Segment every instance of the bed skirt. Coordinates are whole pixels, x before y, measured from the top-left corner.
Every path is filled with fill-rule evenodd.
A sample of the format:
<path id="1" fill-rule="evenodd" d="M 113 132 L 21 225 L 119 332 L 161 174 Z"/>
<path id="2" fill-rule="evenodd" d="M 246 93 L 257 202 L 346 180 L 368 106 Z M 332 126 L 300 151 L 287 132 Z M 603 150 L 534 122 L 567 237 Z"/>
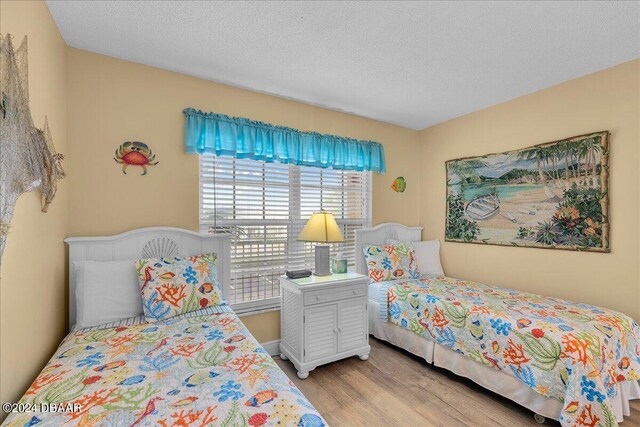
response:
<path id="1" fill-rule="evenodd" d="M 446 369 L 458 375 L 469 379 L 489 390 L 521 405 L 536 413 L 552 419 L 558 420 L 563 406 L 559 400 L 547 398 L 537 393 L 516 378 L 484 365 L 463 356 L 437 344 L 419 335 L 380 319 L 379 313 L 380 305 L 377 301 L 368 299 L 369 333 L 379 339 L 386 341 L 411 353 L 422 358 L 427 362 Z M 610 399 L 617 421 L 622 422 L 624 416 L 630 416 L 629 400 L 640 399 L 640 385 L 638 381 L 629 381 L 617 385 L 617 396 Z"/>

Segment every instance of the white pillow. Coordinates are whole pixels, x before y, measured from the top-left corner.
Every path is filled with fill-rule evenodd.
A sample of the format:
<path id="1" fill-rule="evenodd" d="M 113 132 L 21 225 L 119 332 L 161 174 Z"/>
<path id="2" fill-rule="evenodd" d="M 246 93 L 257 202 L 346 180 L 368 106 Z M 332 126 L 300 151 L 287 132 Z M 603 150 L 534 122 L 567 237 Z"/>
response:
<path id="1" fill-rule="evenodd" d="M 428 241 L 424 241 L 412 242 L 419 270 L 421 274 L 431 274 L 444 275 L 443 269 L 441 264 L 439 251 L 440 249 L 440 244 L 439 240 L 432 240 Z"/>
<path id="2" fill-rule="evenodd" d="M 128 261 L 83 261 L 73 262 L 76 273 L 76 329 L 99 325 L 119 320 L 138 316 L 143 314 L 142 299 L 137 274 L 133 260 Z"/>

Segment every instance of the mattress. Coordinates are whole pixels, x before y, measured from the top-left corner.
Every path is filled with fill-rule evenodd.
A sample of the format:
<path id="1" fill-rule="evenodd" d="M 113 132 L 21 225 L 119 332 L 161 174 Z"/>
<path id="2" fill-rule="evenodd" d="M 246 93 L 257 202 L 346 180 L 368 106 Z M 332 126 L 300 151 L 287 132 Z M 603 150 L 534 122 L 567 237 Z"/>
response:
<path id="1" fill-rule="evenodd" d="M 204 311 L 152 324 L 128 320 L 119 325 L 73 331 L 63 341 L 54 355 L 19 402 L 20 408 L 35 411 L 30 413 L 11 413 L 5 421 L 8 426 L 41 425 L 126 425 L 147 426 L 170 425 L 287 425 L 320 426 L 327 425 L 314 408 L 246 329 L 235 313 L 212 313 Z"/>

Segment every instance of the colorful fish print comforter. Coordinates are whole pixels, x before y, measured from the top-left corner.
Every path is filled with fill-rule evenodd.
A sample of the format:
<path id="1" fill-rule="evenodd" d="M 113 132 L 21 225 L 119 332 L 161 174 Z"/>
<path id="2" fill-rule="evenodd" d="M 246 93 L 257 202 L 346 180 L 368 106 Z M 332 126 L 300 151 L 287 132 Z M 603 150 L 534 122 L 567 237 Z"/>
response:
<path id="1" fill-rule="evenodd" d="M 563 426 L 609 426 L 618 425 L 608 399 L 616 394 L 616 383 L 632 380 L 640 380 L 640 328 L 633 319 L 620 313 L 585 304 L 579 304 L 557 299 L 440 276 L 405 282 L 390 284 L 385 295 L 389 322 L 435 341 L 439 344 L 467 357 L 515 377 L 543 396 L 558 399 L 564 403 L 560 421 Z"/>
<path id="2" fill-rule="evenodd" d="M 41 425 L 92 426 L 277 426 L 315 427 L 324 426 L 325 422 L 303 395 L 249 333 L 234 313 L 197 316 L 151 324 L 146 323 L 95 330 L 83 330 L 70 333 L 19 403 L 41 405 L 61 404 L 72 411 L 19 413 L 11 413 L 5 422 L 10 426 Z"/>

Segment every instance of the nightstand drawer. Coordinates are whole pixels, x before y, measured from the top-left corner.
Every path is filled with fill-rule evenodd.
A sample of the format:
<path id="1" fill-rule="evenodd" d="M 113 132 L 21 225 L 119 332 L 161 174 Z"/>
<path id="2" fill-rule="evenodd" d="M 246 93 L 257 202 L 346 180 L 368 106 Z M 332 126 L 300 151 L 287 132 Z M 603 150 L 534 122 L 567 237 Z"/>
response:
<path id="1" fill-rule="evenodd" d="M 305 306 L 341 300 L 354 297 L 361 297 L 366 295 L 366 287 L 364 283 L 355 284 L 339 287 L 305 292 L 304 297 L 304 304 Z"/>

